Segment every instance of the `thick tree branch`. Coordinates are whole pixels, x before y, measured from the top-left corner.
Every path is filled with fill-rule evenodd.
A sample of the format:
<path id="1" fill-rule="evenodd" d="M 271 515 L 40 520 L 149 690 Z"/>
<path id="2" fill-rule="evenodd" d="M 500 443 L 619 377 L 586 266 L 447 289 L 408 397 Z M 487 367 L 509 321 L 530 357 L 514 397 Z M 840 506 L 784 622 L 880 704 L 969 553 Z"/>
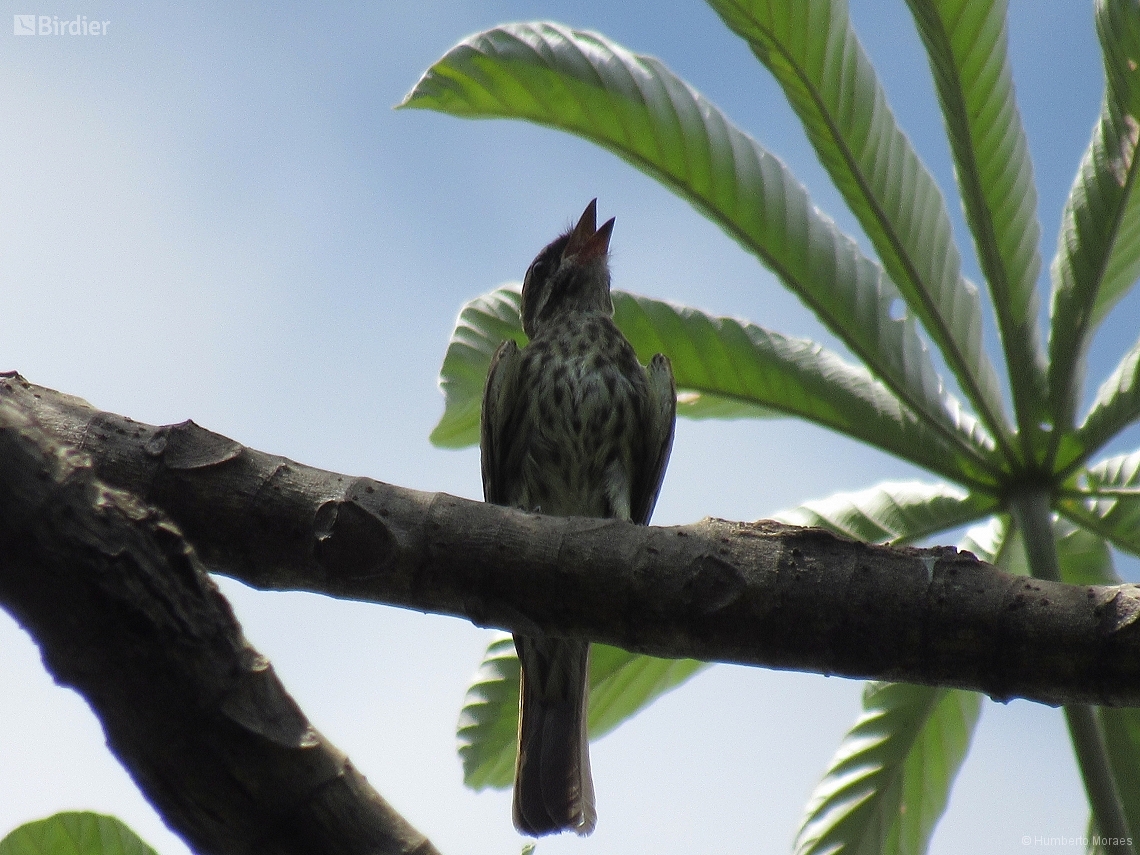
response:
<path id="1" fill-rule="evenodd" d="M 231 610 L 174 524 L 127 493 L 106 487 L 95 476 L 86 455 L 49 439 L 9 398 L 0 400 L 0 602 L 34 637 L 55 680 L 81 692 L 101 720 L 109 746 L 168 823 L 197 851 L 205 853 L 391 853 L 429 855 L 437 850 L 392 809 L 342 755 L 310 725 L 264 659 L 245 640 Z"/>
<path id="2" fill-rule="evenodd" d="M 1136 586 L 1084 587 L 1010 576 L 953 549 L 891 548 L 852 542 L 817 529 L 711 520 L 675 528 L 638 527 L 618 521 L 546 517 L 318 470 L 249 449 L 188 422 L 163 428 L 143 425 L 13 377 L 0 382 L 0 398 L 19 403 L 62 440 L 90 452 L 100 477 L 155 504 L 175 519 L 210 569 L 264 589 L 306 590 L 469 618 L 479 624 L 516 630 L 580 636 L 646 653 L 974 689 L 1000 699 L 1023 697 L 1043 702 L 1140 706 L 1140 590 Z"/>

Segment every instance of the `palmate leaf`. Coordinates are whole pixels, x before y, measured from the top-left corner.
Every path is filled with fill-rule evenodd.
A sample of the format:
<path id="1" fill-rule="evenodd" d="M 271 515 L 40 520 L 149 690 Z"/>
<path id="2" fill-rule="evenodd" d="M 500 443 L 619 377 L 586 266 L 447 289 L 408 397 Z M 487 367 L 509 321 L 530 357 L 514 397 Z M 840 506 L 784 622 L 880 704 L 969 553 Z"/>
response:
<path id="1" fill-rule="evenodd" d="M 967 492 L 947 484 L 929 484 L 918 482 L 885 482 L 866 490 L 853 493 L 839 493 L 822 500 L 809 502 L 778 514 L 774 518 L 793 525 L 822 527 L 841 535 L 862 541 L 897 544 L 912 543 L 941 531 L 965 525 L 987 515 L 998 507 L 997 499 L 988 496 Z"/>
<path id="2" fill-rule="evenodd" d="M 1140 555 L 1140 451 L 1106 459 L 1089 468 L 1085 473 L 1090 493 L 1101 492 L 1107 494 L 1100 497 L 1084 499 L 1073 497 L 1064 498 L 1058 504 L 1058 509 L 1076 524 L 1104 538 L 1123 551 Z"/>
<path id="3" fill-rule="evenodd" d="M 950 443 L 927 422 L 919 421 L 862 367 L 851 365 L 813 341 L 789 337 L 736 319 L 710 316 L 695 309 L 636 295 L 615 296 L 615 319 L 644 362 L 660 351 L 671 359 L 678 388 L 716 399 L 733 401 L 801 418 L 832 429 L 959 481 L 988 486 L 994 478 L 975 444 Z M 977 424 L 971 415 L 961 413 L 957 423 L 967 431 Z"/>
<path id="4" fill-rule="evenodd" d="M 900 294 L 881 268 L 814 208 L 807 194 L 782 163 L 728 121 L 720 111 L 653 58 L 633 54 L 601 36 L 548 23 L 504 25 L 466 39 L 431 67 L 400 106 L 440 110 L 458 116 L 522 118 L 578 134 L 612 151 L 681 194 L 776 273 L 895 395 L 953 444 L 987 451 L 990 441 L 943 387 L 911 317 L 891 318 L 891 304 Z M 903 185 L 901 194 L 911 193 L 914 187 Z"/>
<path id="5" fill-rule="evenodd" d="M 779 4 L 754 0 L 709 0 L 726 24 L 746 41 L 782 87 L 828 172 L 868 235 L 891 278 L 938 345 L 962 387 L 991 430 L 1004 439 L 1008 432 L 996 373 L 984 350 L 979 290 L 960 275 L 960 257 L 952 238 L 949 216 L 942 193 L 896 123 L 881 85 L 851 26 L 844 1 L 818 0 Z"/>
<path id="6" fill-rule="evenodd" d="M 439 383 L 445 398 L 445 412 L 429 437 L 432 443 L 444 448 L 461 448 L 479 443 L 480 419 L 483 392 L 492 356 L 504 340 L 514 339 L 521 345 L 526 343 L 519 316 L 520 286 L 507 286 L 475 298 L 463 307 L 454 328 L 441 369 Z"/>
<path id="7" fill-rule="evenodd" d="M 623 292 L 614 292 L 615 322 L 637 351 L 639 359 L 646 365 L 655 353 L 663 352 L 671 357 L 679 391 L 677 414 L 689 418 L 764 418 L 787 415 L 786 407 L 765 404 L 760 396 L 747 393 L 749 370 L 741 364 L 742 353 L 752 348 L 738 339 L 736 344 L 723 334 L 723 325 L 752 328 L 732 320 L 716 318 L 666 302 Z"/>
<path id="8" fill-rule="evenodd" d="M 500 636 L 490 644 L 475 679 L 469 689 L 461 712 L 457 733 L 466 786 L 476 789 L 510 787 L 513 781 L 518 721 L 519 666 L 511 636 Z M 635 654 L 613 647 L 595 644 L 591 646 L 588 728 L 591 740 L 601 737 L 648 705 L 662 694 L 688 680 L 708 664 L 692 660 L 669 660 Z"/>
<path id="9" fill-rule="evenodd" d="M 1065 457 L 1056 461 L 1059 467 L 1071 467 L 1085 457 L 1100 448 L 1122 429 L 1140 417 L 1140 340 L 1125 355 L 1113 372 L 1102 384 L 1084 422 L 1062 447 Z"/>
<path id="10" fill-rule="evenodd" d="M 924 852 L 935 824 L 945 808 L 951 784 L 965 756 L 980 709 L 981 695 L 970 692 L 893 683 L 868 683 L 864 693 L 864 713 L 844 739 L 823 781 L 813 794 L 794 846 L 795 855 L 812 855 L 816 853 L 882 855 Z"/>
<path id="11" fill-rule="evenodd" d="M 1097 324 L 1133 284 L 1140 269 L 1140 195 L 1135 186 L 1140 163 L 1136 156 L 1140 140 L 1140 73 L 1140 9 L 1133 3 L 1098 3 L 1096 19 L 1104 57 L 1106 82 L 1102 111 L 1064 211 L 1057 252 L 1052 267 L 1053 286 L 1050 343 L 1050 386 L 1057 427 L 1062 433 L 1072 425 L 1081 387 L 1085 353 Z M 1064 443 L 1059 451 L 1061 467 L 1090 454 L 1122 425 L 1121 418 L 1135 417 L 1128 406 L 1118 406 L 1112 397 L 1098 399 L 1096 417 L 1091 413 L 1075 444 Z"/>
<path id="12" fill-rule="evenodd" d="M 951 146 L 961 198 L 980 266 L 988 284 L 1005 354 L 1021 436 L 1033 439 L 1046 413 L 1045 361 L 1038 328 L 1040 253 L 1040 227 L 1036 211 L 1037 199 L 1027 142 L 1017 106 L 1007 52 L 1006 0 L 907 0 L 928 55 Z"/>
<path id="13" fill-rule="evenodd" d="M 1006 513 L 989 517 L 987 521 L 971 527 L 963 536 L 958 549 L 968 551 L 990 563 L 997 564 L 1000 560 L 1002 571 L 1019 575 L 1027 575 L 1027 570 L 1023 569 L 1019 570 L 1010 564 L 1011 547 L 1017 545 L 1019 541 L 1015 538 L 1008 538 L 1010 519 Z"/>
<path id="14" fill-rule="evenodd" d="M 1116 708 L 1098 707 L 1097 712 L 1104 734 L 1113 775 L 1130 829 L 1140 828 L 1140 708 Z"/>
<path id="15" fill-rule="evenodd" d="M 1120 580 L 1114 571 L 1110 547 L 1102 537 L 1062 517 L 1054 521 L 1054 534 L 1056 541 L 1062 581 L 1068 584 L 1085 586 L 1092 585 L 1119 585 Z"/>
<path id="16" fill-rule="evenodd" d="M 513 642 L 509 635 L 500 635 L 489 646 L 474 678 L 466 693 L 457 728 L 458 748 L 464 772 L 464 783 L 473 790 L 509 787 L 513 781 L 517 739 L 520 668 Z"/>
<path id="17" fill-rule="evenodd" d="M 440 385 L 445 397 L 445 411 L 430 438 L 435 445 L 448 448 L 462 448 L 478 443 L 482 395 L 491 358 L 500 344 L 510 337 L 523 346 L 527 340 L 519 318 L 520 285 L 510 284 L 474 299 L 461 310 L 440 371 Z M 702 393 L 690 389 L 680 395 L 677 414 L 690 418 L 762 418 L 783 414 L 749 400 L 708 390 Z M 644 363 L 657 351 L 650 342 L 658 340 L 658 333 L 651 329 L 630 295 L 614 291 L 613 296 L 619 325 L 634 342 Z"/>
<path id="18" fill-rule="evenodd" d="M 1140 274 L 1140 193 L 1137 189 L 1137 150 L 1140 145 L 1140 81 L 1136 70 L 1140 61 L 1140 10 L 1132 3 L 1098 3 L 1097 28 L 1105 58 L 1105 96 L 1099 119 L 1066 206 L 1053 272 L 1053 314 L 1050 344 L 1050 381 L 1063 424 L 1071 423 L 1083 380 L 1083 361 L 1095 328 Z M 1089 456 L 1140 414 L 1137 386 L 1138 344 L 1130 350 L 1105 383 L 1076 437 L 1061 433 L 1058 466 L 1062 469 Z"/>
<path id="19" fill-rule="evenodd" d="M 1140 709 L 1098 707 L 1096 711 L 1104 736 L 1110 765 L 1122 806 L 1130 828 L 1140 828 Z M 1062 518 L 1054 524 L 1063 582 L 1078 585 L 1116 585 L 1121 581 L 1114 568 L 1111 551 L 1103 538 Z M 1094 834 L 1099 833 L 1090 819 L 1090 825 Z"/>
<path id="20" fill-rule="evenodd" d="M 966 755 L 980 710 L 981 695 L 972 692 L 892 683 L 869 683 L 864 694 L 864 712 L 843 740 L 824 777 L 810 799 L 794 850 L 797 855 L 881 855 L 924 853 L 937 820 L 945 810 L 953 781 Z M 944 506 L 947 498 L 937 486 L 898 484 L 893 494 L 905 513 L 893 512 L 876 524 L 884 531 L 898 532 L 893 542 L 913 541 L 927 533 L 929 524 L 922 508 Z M 961 546 L 1006 569 L 1011 540 L 1008 517 L 997 517 L 968 531 Z M 846 513 L 827 515 L 836 530 L 863 531 L 867 505 L 875 491 L 867 490 L 855 501 L 848 501 Z"/>
<path id="21" fill-rule="evenodd" d="M 613 295 L 616 322 L 645 363 L 657 352 L 664 352 L 671 360 L 680 395 L 679 416 L 792 414 L 845 434 L 963 482 L 989 486 L 994 480 L 968 446 L 952 446 L 906 409 L 864 369 L 850 365 L 811 341 L 787 337 L 734 319 L 712 317 L 693 309 L 616 291 Z M 440 376 L 446 399 L 445 413 L 432 435 L 433 442 L 454 447 L 477 443 L 482 388 L 492 353 L 506 337 L 524 341 L 517 315 L 518 286 L 506 286 L 467 305 L 461 312 Z"/>
<path id="22" fill-rule="evenodd" d="M 11 832 L 0 843 L 0 855 L 156 855 L 155 851 L 145 843 L 127 826 L 115 817 L 88 812 L 63 812 L 44 819 L 24 824 Z"/>

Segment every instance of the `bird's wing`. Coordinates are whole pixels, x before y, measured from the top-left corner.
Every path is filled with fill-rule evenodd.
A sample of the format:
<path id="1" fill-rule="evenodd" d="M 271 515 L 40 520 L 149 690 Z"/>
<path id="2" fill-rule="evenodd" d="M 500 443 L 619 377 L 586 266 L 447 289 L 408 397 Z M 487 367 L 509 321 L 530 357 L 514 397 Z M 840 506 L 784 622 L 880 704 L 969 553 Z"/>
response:
<path id="1" fill-rule="evenodd" d="M 647 368 L 648 396 L 643 417 L 643 439 L 639 459 L 635 461 L 635 471 L 631 495 L 631 519 L 638 524 L 648 524 L 663 480 L 673 441 L 676 407 L 676 389 L 670 362 L 663 354 L 656 354 Z"/>
<path id="2" fill-rule="evenodd" d="M 512 485 L 518 485 L 520 478 L 509 470 L 521 465 L 517 453 L 512 453 L 512 448 L 518 448 L 521 401 L 517 389 L 521 360 L 519 348 L 513 339 L 502 343 L 492 358 L 484 391 L 481 416 L 481 432 L 480 441 L 482 474 L 485 501 L 502 505 L 511 505 L 511 498 L 508 494 Z"/>

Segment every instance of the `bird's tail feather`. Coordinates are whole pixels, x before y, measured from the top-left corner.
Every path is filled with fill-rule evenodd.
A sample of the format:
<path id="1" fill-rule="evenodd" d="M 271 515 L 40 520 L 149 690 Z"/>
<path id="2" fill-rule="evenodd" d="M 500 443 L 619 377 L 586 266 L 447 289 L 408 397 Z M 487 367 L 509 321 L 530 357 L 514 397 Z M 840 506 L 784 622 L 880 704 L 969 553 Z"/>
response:
<path id="1" fill-rule="evenodd" d="M 516 636 L 515 642 L 522 668 L 520 700 L 519 742 L 514 793 L 514 823 L 521 832 L 535 837 L 568 829 L 585 836 L 594 830 L 596 818 L 586 729 L 589 643 L 578 640 Z"/>

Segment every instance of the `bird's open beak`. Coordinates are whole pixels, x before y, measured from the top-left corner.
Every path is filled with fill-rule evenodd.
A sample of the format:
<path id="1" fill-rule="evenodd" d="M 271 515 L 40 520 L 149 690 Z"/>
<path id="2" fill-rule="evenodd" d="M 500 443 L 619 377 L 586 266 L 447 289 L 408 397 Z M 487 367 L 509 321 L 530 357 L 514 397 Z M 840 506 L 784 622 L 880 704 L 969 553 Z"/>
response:
<path id="1" fill-rule="evenodd" d="M 589 203 L 572 232 L 563 253 L 563 260 L 574 256 L 580 264 L 606 255 L 615 219 L 613 218 L 604 223 L 600 229 L 596 227 L 596 198 Z"/>

